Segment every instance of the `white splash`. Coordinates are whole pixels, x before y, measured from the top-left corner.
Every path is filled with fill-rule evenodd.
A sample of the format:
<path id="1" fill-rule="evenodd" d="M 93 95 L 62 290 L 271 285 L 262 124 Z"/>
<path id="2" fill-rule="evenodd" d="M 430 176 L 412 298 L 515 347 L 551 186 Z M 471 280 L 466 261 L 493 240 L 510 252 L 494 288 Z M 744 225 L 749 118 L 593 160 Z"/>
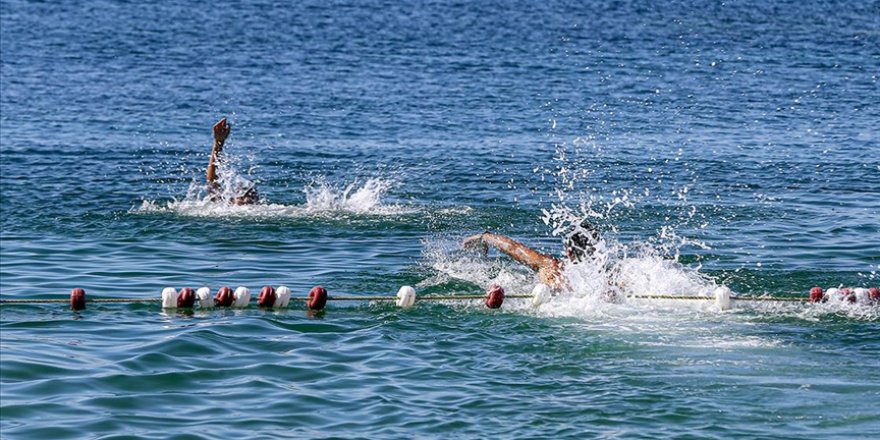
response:
<path id="1" fill-rule="evenodd" d="M 818 304 L 734 300 L 730 310 L 722 310 L 716 305 L 714 291 L 719 285 L 696 267 L 689 267 L 661 253 L 646 243 L 624 246 L 606 238 L 606 256 L 566 266 L 564 271 L 565 287 L 537 305 L 526 299 L 510 299 L 505 302 L 502 310 L 546 318 L 576 318 L 592 329 L 613 329 L 629 333 L 662 332 L 670 339 L 657 344 L 679 344 L 689 331 L 706 331 L 706 325 L 723 319 L 725 328 L 768 316 L 783 316 L 813 321 L 837 316 L 868 321 L 880 321 L 880 304 L 868 305 L 839 300 Z M 461 241 L 448 238 L 435 238 L 424 242 L 423 264 L 435 274 L 419 283 L 419 288 L 453 284 L 456 280 L 480 286 L 472 290 L 465 287 L 461 293 L 474 294 L 493 283 L 503 286 L 508 294 L 526 294 L 532 291 L 539 281 L 532 271 L 505 257 L 486 258 L 461 249 Z M 736 339 L 731 335 L 713 333 L 694 343 L 709 346 L 722 343 L 729 347 L 744 346 L 773 346 L 776 342 L 759 338 L 747 340 Z M 692 296 L 705 297 L 709 300 L 635 298 L 644 295 Z M 484 308 L 479 300 L 465 306 L 476 309 Z"/>
<path id="2" fill-rule="evenodd" d="M 419 283 L 416 287 L 423 288 L 444 284 L 452 280 L 464 280 L 485 287 L 493 283 L 501 285 L 509 292 L 522 290 L 534 283 L 534 275 L 529 271 L 513 263 L 501 259 L 483 260 L 479 259 L 471 253 L 461 251 L 461 240 L 436 238 L 423 241 L 423 263 L 435 272 L 434 276 Z"/>
<path id="3" fill-rule="evenodd" d="M 305 210 L 310 213 L 323 212 L 346 212 L 358 214 L 369 214 L 388 215 L 404 213 L 406 209 L 400 205 L 393 204 L 389 205 L 383 204 L 381 199 L 388 191 L 396 185 L 393 181 L 377 178 L 370 178 L 360 186 L 355 182 L 342 187 L 335 186 L 327 183 L 325 179 L 320 179 L 304 188 L 306 199 Z"/>
<path id="4" fill-rule="evenodd" d="M 383 199 L 388 191 L 397 185 L 392 181 L 379 178 L 368 179 L 362 185 L 357 182 L 340 187 L 328 183 L 325 179 L 321 178 L 303 188 L 306 200 L 304 204 L 292 205 L 269 203 L 261 191 L 261 199 L 258 203 L 250 205 L 236 205 L 213 201 L 205 193 L 204 184 L 195 181 L 191 184 L 186 196 L 180 200 L 174 199 L 164 204 L 151 200 L 144 200 L 139 207 L 135 207 L 130 211 L 139 213 L 160 212 L 169 212 L 185 216 L 204 217 L 282 218 L 287 217 L 333 217 L 337 215 L 380 216 L 406 215 L 420 212 L 420 208 L 409 205 L 384 203 Z"/>

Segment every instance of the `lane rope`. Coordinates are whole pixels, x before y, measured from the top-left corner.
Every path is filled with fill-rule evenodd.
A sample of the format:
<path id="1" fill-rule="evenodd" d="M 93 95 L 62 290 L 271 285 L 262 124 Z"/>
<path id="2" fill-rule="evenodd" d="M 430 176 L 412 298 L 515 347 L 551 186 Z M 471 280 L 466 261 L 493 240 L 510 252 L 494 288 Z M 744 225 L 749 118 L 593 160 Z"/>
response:
<path id="1" fill-rule="evenodd" d="M 162 298 L 140 297 L 92 297 L 86 299 L 86 303 L 162 303 Z M 53 304 L 70 303 L 68 298 L 0 298 L 0 304 Z M 717 299 L 712 296 L 651 295 L 626 295 L 627 299 L 683 300 L 704 300 L 711 301 Z M 330 301 L 398 301 L 397 296 L 352 295 L 336 296 L 331 295 L 326 298 Z M 767 296 L 755 297 L 731 296 L 730 299 L 736 301 L 781 302 L 810 302 L 809 298 Z M 425 295 L 418 297 L 418 301 L 445 301 L 468 300 L 484 300 L 486 295 Z M 535 295 L 529 294 L 506 294 L 504 299 L 532 299 Z M 291 297 L 289 301 L 308 301 L 309 297 Z"/>
<path id="2" fill-rule="evenodd" d="M 258 306 L 270 308 L 286 308 L 290 301 L 304 302 L 310 310 L 322 310 L 328 301 L 394 302 L 402 308 L 412 307 L 416 301 L 451 301 L 484 300 L 487 308 L 500 308 L 505 298 L 518 299 L 530 299 L 533 306 L 539 306 L 555 296 L 550 286 L 542 284 L 536 285 L 531 294 L 514 294 L 506 295 L 500 286 L 493 284 L 486 290 L 486 295 L 429 295 L 417 296 L 414 288 L 403 285 L 395 296 L 381 295 L 329 295 L 322 286 L 314 286 L 306 297 L 293 297 L 289 288 L 280 285 L 277 289 L 270 286 L 264 286 L 256 299 Z M 58 304 L 69 303 L 72 310 L 84 310 L 87 304 L 118 303 L 160 303 L 164 309 L 197 307 L 202 308 L 225 307 L 245 308 L 252 302 L 249 288 L 241 286 L 234 290 L 224 285 L 213 297 L 208 287 L 202 287 L 195 291 L 190 288 L 184 288 L 179 291 L 171 287 L 163 289 L 160 297 L 99 297 L 87 298 L 84 290 L 80 288 L 73 289 L 69 298 L 0 298 L 0 304 Z M 731 309 L 733 301 L 762 302 L 815 303 L 834 301 L 867 304 L 880 304 L 880 288 L 831 288 L 824 290 L 819 287 L 812 288 L 808 297 L 776 296 L 734 296 L 727 286 L 717 287 L 712 295 L 680 295 L 646 294 L 624 296 L 630 300 L 681 300 L 714 301 L 720 310 Z"/>
<path id="3" fill-rule="evenodd" d="M 148 297 L 91 297 L 86 299 L 86 303 L 159 303 L 163 302 L 162 298 Z M 0 304 L 66 304 L 71 301 L 67 298 L 0 298 Z M 327 301 L 398 301 L 399 297 L 393 296 L 349 295 L 340 296 L 328 295 Z M 445 301 L 468 300 L 482 300 L 486 299 L 486 295 L 425 295 L 418 297 L 418 301 Z M 534 298 L 532 294 L 506 294 L 505 298 L 527 299 Z M 289 301 L 298 301 L 305 302 L 309 301 L 309 297 L 291 297 Z M 253 302 L 256 300 L 252 300 L 248 302 Z"/>

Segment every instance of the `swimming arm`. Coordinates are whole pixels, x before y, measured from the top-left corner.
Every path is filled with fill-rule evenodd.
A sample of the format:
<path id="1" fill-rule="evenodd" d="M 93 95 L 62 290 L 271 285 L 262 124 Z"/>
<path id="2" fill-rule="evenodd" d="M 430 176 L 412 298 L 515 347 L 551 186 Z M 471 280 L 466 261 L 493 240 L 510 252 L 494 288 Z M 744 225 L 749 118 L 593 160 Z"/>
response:
<path id="1" fill-rule="evenodd" d="M 224 117 L 213 126 L 213 134 L 214 140 L 207 170 L 206 180 L 210 184 L 214 183 L 217 178 L 216 167 L 216 163 L 219 162 L 219 157 L 226 139 L 232 130 L 225 117 Z"/>
<path id="2" fill-rule="evenodd" d="M 466 238 L 463 242 L 463 247 L 468 248 L 474 248 L 481 245 L 486 246 L 491 246 L 515 260 L 531 268 L 536 271 L 557 266 L 557 259 L 534 250 L 525 245 L 506 236 L 487 232 Z"/>

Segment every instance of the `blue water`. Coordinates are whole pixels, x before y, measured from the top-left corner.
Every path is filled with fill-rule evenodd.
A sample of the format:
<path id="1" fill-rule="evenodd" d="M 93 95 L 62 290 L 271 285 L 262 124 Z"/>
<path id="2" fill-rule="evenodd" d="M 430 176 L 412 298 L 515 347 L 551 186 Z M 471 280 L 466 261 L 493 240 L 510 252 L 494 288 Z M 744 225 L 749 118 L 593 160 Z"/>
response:
<path id="1" fill-rule="evenodd" d="M 335 294 L 390 295 L 407 283 L 426 295 L 475 294 L 497 281 L 511 293 L 528 293 L 537 281 L 529 271 L 494 252 L 487 261 L 459 248 L 463 237 L 486 230 L 507 234 L 554 255 L 562 249 L 551 228 L 561 217 L 588 218 L 602 231 L 608 265 L 570 268 L 571 290 L 536 308 L 523 300 L 509 300 L 496 312 L 476 302 L 420 303 L 408 311 L 380 302 L 331 303 L 318 315 L 301 309 L 163 311 L 155 304 L 96 304 L 79 313 L 57 304 L 0 305 L 0 436 L 4 439 L 87 438 L 880 438 L 875 406 L 880 399 L 880 314 L 876 306 L 835 302 L 819 305 L 741 302 L 722 312 L 709 301 L 602 301 L 602 285 L 621 283 L 625 294 L 708 295 L 722 283 L 741 296 L 804 296 L 811 286 L 880 286 L 880 2 L 716 2 L 311 2 L 274 3 L 82 2 L 50 3 L 0 0 L 0 297 L 65 298 L 72 287 L 84 287 L 90 297 L 157 297 L 163 287 L 288 285 L 298 297 L 319 283 Z M 255 181 L 264 200 L 252 208 L 215 205 L 201 199 L 213 123 L 227 115 L 233 126 L 224 174 Z"/>

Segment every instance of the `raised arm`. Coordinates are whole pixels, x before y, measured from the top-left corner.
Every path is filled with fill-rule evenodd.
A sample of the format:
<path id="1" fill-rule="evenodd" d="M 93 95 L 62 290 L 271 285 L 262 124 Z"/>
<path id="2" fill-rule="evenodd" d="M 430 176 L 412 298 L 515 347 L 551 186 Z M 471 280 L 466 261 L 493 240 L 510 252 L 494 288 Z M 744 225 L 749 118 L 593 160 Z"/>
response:
<path id="1" fill-rule="evenodd" d="M 208 184 L 213 184 L 218 177 L 216 171 L 216 164 L 219 160 L 219 156 L 221 152 L 226 139 L 232 130 L 225 117 L 224 117 L 213 126 L 213 134 L 214 140 L 207 170 L 206 180 Z"/>
<path id="2" fill-rule="evenodd" d="M 490 246 L 507 255 L 513 259 L 537 271 L 545 270 L 556 267 L 558 263 L 557 259 L 553 257 L 534 250 L 525 245 L 506 236 L 487 232 L 469 237 L 464 240 L 463 245 L 466 248 L 475 248 L 479 246 Z"/>

